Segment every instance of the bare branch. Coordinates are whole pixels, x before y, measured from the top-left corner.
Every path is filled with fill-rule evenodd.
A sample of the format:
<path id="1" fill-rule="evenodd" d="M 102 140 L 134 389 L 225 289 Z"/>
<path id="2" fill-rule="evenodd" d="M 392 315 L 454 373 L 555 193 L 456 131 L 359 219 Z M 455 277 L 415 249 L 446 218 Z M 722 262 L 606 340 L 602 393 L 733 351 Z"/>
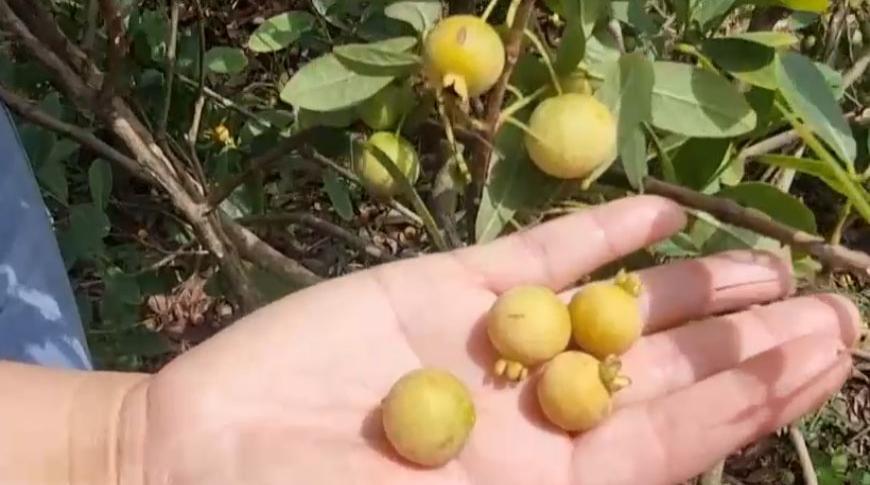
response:
<path id="1" fill-rule="evenodd" d="M 267 270 L 275 272 L 284 277 L 287 281 L 300 286 L 309 286 L 319 283 L 322 279 L 297 262 L 285 256 L 264 242 L 249 230 L 232 220 L 227 215 L 221 214 L 225 232 L 244 258 Z"/>
<path id="2" fill-rule="evenodd" d="M 743 160 L 748 160 L 780 149 L 800 140 L 801 138 L 796 130 L 792 129 L 777 134 L 742 149 L 736 158 Z M 861 125 L 870 123 L 870 116 L 853 113 L 846 113 L 846 119 Z M 870 55 L 866 61 L 870 64 Z"/>
<path id="3" fill-rule="evenodd" d="M 159 121 L 157 132 L 158 138 L 166 135 L 172 100 L 176 66 L 177 48 L 178 30 L 180 11 L 180 5 L 178 0 L 170 0 L 170 29 L 167 35 L 167 44 L 165 64 L 165 90 L 164 94 L 162 115 Z"/>
<path id="4" fill-rule="evenodd" d="M 111 98 L 119 87 L 123 73 L 123 63 L 128 47 L 123 18 L 113 0 L 99 0 L 103 17 L 107 32 L 107 73 L 101 88 L 101 98 L 106 99 Z"/>
<path id="5" fill-rule="evenodd" d="M 749 229 L 806 252 L 831 267 L 850 271 L 862 279 L 870 279 L 870 255 L 841 246 L 828 244 L 825 239 L 790 227 L 773 220 L 766 215 L 754 209 L 746 208 L 731 200 L 710 196 L 682 187 L 664 182 L 648 176 L 644 181 L 644 186 L 647 192 L 660 195 L 674 200 L 682 205 L 704 211 L 724 222 Z"/>
<path id="6" fill-rule="evenodd" d="M 206 101 L 205 92 L 206 71 L 205 66 L 206 41 L 205 22 L 205 17 L 200 0 L 194 0 L 194 5 L 197 16 L 197 25 L 199 37 L 198 62 L 198 75 L 197 98 L 194 104 L 193 114 L 190 128 L 187 134 L 187 140 L 191 157 L 193 161 L 195 172 L 204 188 L 206 185 L 206 180 L 205 173 L 197 152 L 196 145 L 201 128 L 202 116 Z"/>
<path id="7" fill-rule="evenodd" d="M 396 259 L 390 254 L 372 243 L 365 240 L 361 237 L 337 225 L 318 217 L 313 214 L 304 212 L 286 212 L 282 213 L 244 217 L 236 220 L 239 223 L 245 225 L 273 224 L 278 225 L 291 223 L 302 224 L 336 238 L 344 241 L 353 247 L 381 261 L 392 261 Z"/>
<path id="8" fill-rule="evenodd" d="M 0 99 L 16 113 L 31 122 L 50 130 L 67 136 L 94 151 L 109 161 L 117 163 L 125 168 L 135 175 L 146 180 L 152 180 L 147 172 L 132 158 L 120 152 L 113 147 L 107 144 L 89 132 L 77 126 L 66 123 L 39 109 L 37 105 L 1 85 L 0 86 Z"/>
<path id="9" fill-rule="evenodd" d="M 486 100 L 486 109 L 484 122 L 486 127 L 484 138 L 490 143 L 478 143 L 475 147 L 471 169 L 474 182 L 472 188 L 475 198 L 483 188 L 488 171 L 492 150 L 492 142 L 496 133 L 498 119 L 504 99 L 508 83 L 518 60 L 522 49 L 523 34 L 534 7 L 534 0 L 523 0 L 518 7 L 505 44 L 505 64 L 502 74 Z"/>
<path id="10" fill-rule="evenodd" d="M 98 0 L 88 0 L 87 17 L 87 24 L 81 47 L 83 51 L 90 52 L 93 50 L 99 23 L 99 5 Z"/>
<path id="11" fill-rule="evenodd" d="M 789 425 L 789 435 L 798 455 L 804 480 L 805 485 L 818 485 L 817 475 L 815 470 L 803 435 L 800 430 L 795 424 Z"/>

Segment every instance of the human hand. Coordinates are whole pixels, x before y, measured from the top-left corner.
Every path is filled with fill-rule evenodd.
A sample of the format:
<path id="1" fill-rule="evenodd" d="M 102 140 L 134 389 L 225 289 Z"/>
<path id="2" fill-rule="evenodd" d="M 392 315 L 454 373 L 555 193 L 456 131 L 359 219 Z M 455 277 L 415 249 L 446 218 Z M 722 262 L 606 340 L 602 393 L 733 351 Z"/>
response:
<path id="1" fill-rule="evenodd" d="M 660 198 L 642 196 L 594 208 L 485 245 L 398 262 L 362 271 L 295 293 L 251 315 L 171 363 L 124 402 L 121 472 L 147 484 L 428 484 L 672 484 L 698 474 L 737 448 L 794 420 L 824 402 L 848 377 L 851 361 L 845 349 L 857 339 L 857 309 L 841 296 L 819 295 L 776 301 L 793 291 L 789 265 L 766 253 L 734 252 L 639 271 L 646 289 L 641 299 L 646 335 L 623 357 L 624 371 L 634 383 L 617 394 L 614 415 L 595 429 L 573 438 L 544 421 L 534 396 L 534 377 L 512 387 L 490 379 L 495 357 L 481 320 L 499 292 L 522 283 L 546 284 L 570 298 L 571 286 L 585 273 L 677 232 L 686 221 L 680 207 Z M 461 378 L 473 392 L 478 420 L 462 455 L 441 469 L 422 469 L 397 458 L 382 434 L 377 405 L 400 375 L 422 365 L 444 368 Z"/>

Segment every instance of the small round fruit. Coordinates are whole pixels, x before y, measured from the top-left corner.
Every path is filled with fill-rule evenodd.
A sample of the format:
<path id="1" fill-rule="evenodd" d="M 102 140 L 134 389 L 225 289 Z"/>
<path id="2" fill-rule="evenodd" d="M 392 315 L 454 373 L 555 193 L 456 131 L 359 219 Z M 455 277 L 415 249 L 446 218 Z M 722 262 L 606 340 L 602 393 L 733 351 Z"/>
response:
<path id="1" fill-rule="evenodd" d="M 481 18 L 471 15 L 452 15 L 438 22 L 428 34 L 424 43 L 424 67 L 426 75 L 437 88 L 452 87 L 463 98 L 479 96 L 493 87 L 503 71 L 505 60 L 505 52 L 502 39 L 493 27 Z"/>
<path id="2" fill-rule="evenodd" d="M 626 352 L 641 335 L 642 327 L 642 318 L 637 299 L 641 291 L 640 279 L 635 275 L 620 272 L 614 282 L 606 282 L 592 283 L 575 294 L 568 306 L 571 317 L 574 340 L 581 349 L 601 359 L 611 355 L 620 355 Z"/>
<path id="3" fill-rule="evenodd" d="M 565 179 L 572 179 L 585 177 L 603 164 L 614 162 L 617 155 L 617 124 L 614 117 L 605 105 L 591 95 L 576 93 L 568 93 L 547 99 L 539 104 L 534 110 L 528 123 L 529 129 L 525 137 L 525 144 L 531 159 L 544 172 L 554 177 Z"/>
<path id="4" fill-rule="evenodd" d="M 526 285 L 513 288 L 500 295 L 491 308 L 487 317 L 487 331 L 490 340 L 502 358 L 495 364 L 495 374 L 504 375 L 513 380 L 520 380 L 527 375 L 527 368 L 541 363 L 553 357 L 566 348 L 571 338 L 571 321 L 567 307 L 552 289 L 543 286 Z"/>
<path id="5" fill-rule="evenodd" d="M 619 361 L 609 360 L 603 363 L 591 355 L 578 351 L 567 351 L 558 355 L 545 365 L 536 388 L 539 405 L 544 415 L 551 423 L 568 432 L 583 432 L 593 428 L 609 416 L 612 410 L 612 395 L 627 384 L 627 379 L 619 376 Z"/>
<path id="6" fill-rule="evenodd" d="M 380 91 L 357 107 L 357 113 L 362 121 L 370 128 L 374 130 L 388 130 L 394 127 L 404 115 L 411 111 L 415 106 L 414 94 L 408 86 L 398 86 L 391 84 Z"/>
<path id="7" fill-rule="evenodd" d="M 395 383 L 382 403 L 382 421 L 386 437 L 398 454 L 409 461 L 423 466 L 436 467 L 444 465 L 460 453 L 468 439 L 476 421 L 476 413 L 470 393 L 464 384 L 450 373 L 439 369 L 426 368 L 412 371 L 403 376 Z"/>
<path id="8" fill-rule="evenodd" d="M 354 170 L 370 193 L 377 198 L 388 199 L 401 192 L 401 184 L 381 161 L 378 154 L 373 147 L 380 149 L 399 169 L 412 185 L 417 182 L 420 172 L 419 159 L 413 146 L 405 139 L 390 132 L 381 131 L 371 135 L 366 142 L 355 153 L 353 164 Z"/>

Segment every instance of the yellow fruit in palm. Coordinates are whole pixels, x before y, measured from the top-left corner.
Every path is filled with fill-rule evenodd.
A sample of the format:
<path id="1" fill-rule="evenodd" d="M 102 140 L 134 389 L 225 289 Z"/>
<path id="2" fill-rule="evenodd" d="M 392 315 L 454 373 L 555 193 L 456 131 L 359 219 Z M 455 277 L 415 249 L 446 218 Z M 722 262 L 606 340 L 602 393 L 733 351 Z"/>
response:
<path id="1" fill-rule="evenodd" d="M 428 34 L 424 43 L 424 69 L 427 76 L 436 87 L 451 87 L 463 98 L 479 96 L 493 87 L 503 71 L 505 60 L 504 46 L 501 37 L 491 25 L 478 17 L 470 15 L 453 15 L 440 20 Z"/>
<path id="2" fill-rule="evenodd" d="M 353 169 L 369 192 L 375 197 L 389 199 L 401 191 L 402 186 L 389 170 L 380 157 L 382 155 L 388 157 L 412 185 L 417 182 L 420 172 L 420 168 L 418 156 L 413 146 L 405 139 L 390 132 L 381 131 L 371 135 L 366 142 L 355 152 L 353 162 Z M 378 153 L 376 149 L 380 150 L 382 154 Z"/>
<path id="3" fill-rule="evenodd" d="M 560 354 L 547 363 L 544 367 L 536 388 L 537 398 L 543 414 L 551 423 L 568 432 L 584 432 L 596 426 L 612 413 L 612 395 L 629 383 L 626 378 L 619 375 L 620 362 L 614 358 L 603 362 L 588 354 L 578 351 L 568 351 Z"/>
<path id="4" fill-rule="evenodd" d="M 419 465 L 435 467 L 444 465 L 460 453 L 468 439 L 476 421 L 476 411 L 469 391 L 461 381 L 448 372 L 438 369 L 418 369 L 405 374 L 393 385 L 381 404 L 382 422 L 386 437 L 398 454 L 404 458 Z"/>
<path id="5" fill-rule="evenodd" d="M 643 325 L 641 311 L 638 302 L 638 296 L 642 290 L 640 280 L 636 275 L 620 272 L 614 281 L 593 283 L 580 290 L 571 300 L 568 306 L 572 322 L 574 342 L 583 350 L 599 358 L 625 353 L 641 335 Z"/>
<path id="6" fill-rule="evenodd" d="M 607 107 L 591 95 L 576 93 L 568 93 L 547 99 L 539 104 L 532 113 L 528 123 L 528 131 L 525 136 L 525 144 L 530 157 L 537 167 L 551 176 L 564 179 L 582 178 L 590 174 L 602 164 L 611 163 L 617 158 L 617 125 L 616 120 Z"/>
<path id="7" fill-rule="evenodd" d="M 528 285 L 513 288 L 499 296 L 487 315 L 487 330 L 489 338 L 501 357 L 495 364 L 495 374 L 505 375 L 512 380 L 521 380 L 527 375 L 529 367 L 540 364 L 556 355 L 567 347 L 571 338 L 571 326 L 570 315 L 566 306 L 552 290 L 546 287 Z"/>

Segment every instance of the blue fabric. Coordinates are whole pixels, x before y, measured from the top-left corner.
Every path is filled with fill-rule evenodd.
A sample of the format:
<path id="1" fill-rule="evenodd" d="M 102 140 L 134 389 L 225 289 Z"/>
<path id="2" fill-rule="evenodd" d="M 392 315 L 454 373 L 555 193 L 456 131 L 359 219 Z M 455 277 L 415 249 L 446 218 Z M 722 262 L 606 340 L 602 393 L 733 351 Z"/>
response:
<path id="1" fill-rule="evenodd" d="M 0 103 L 0 359 L 10 360 L 59 368 L 91 369 L 92 366 L 82 326 L 54 233 L 51 228 L 51 221 L 13 121 L 6 107 Z"/>

